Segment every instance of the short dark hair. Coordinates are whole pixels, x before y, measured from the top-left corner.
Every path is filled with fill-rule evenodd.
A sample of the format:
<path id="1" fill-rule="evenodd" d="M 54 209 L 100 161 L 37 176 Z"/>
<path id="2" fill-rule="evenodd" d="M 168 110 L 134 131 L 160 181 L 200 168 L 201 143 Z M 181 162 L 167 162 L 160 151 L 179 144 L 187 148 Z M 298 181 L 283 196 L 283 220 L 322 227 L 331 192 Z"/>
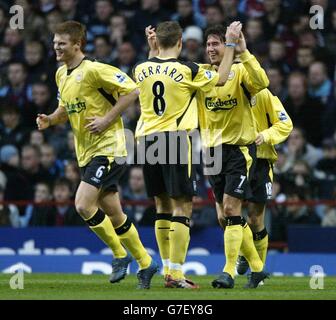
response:
<path id="1" fill-rule="evenodd" d="M 79 22 L 70 20 L 62 23 L 58 24 L 55 30 L 55 34 L 66 34 L 70 36 L 70 40 L 74 43 L 80 42 L 81 46 L 81 50 L 84 50 L 86 43 L 86 27 L 82 24 Z"/>
<path id="2" fill-rule="evenodd" d="M 215 35 L 219 37 L 222 42 L 225 42 L 225 36 L 226 30 L 224 26 L 217 24 L 218 25 L 210 26 L 210 27 L 206 29 L 205 34 L 205 41 L 207 40 L 210 35 Z"/>
<path id="3" fill-rule="evenodd" d="M 56 187 L 60 187 L 64 186 L 67 187 L 71 192 L 72 187 L 71 183 L 68 179 L 64 177 L 59 177 L 61 178 L 56 179 L 56 182 L 55 180 L 53 187 L 53 191 Z"/>
<path id="4" fill-rule="evenodd" d="M 165 49 L 174 47 L 182 36 L 182 29 L 178 22 L 172 21 L 167 21 L 160 23 L 157 27 L 156 32 L 156 36 L 158 43 L 159 46 Z"/>

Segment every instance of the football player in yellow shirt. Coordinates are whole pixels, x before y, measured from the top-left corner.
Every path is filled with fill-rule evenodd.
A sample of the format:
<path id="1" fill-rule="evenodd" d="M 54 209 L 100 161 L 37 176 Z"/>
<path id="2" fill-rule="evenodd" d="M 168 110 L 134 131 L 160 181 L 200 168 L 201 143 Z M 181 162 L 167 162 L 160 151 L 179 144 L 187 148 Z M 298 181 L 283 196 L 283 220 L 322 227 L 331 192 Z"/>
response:
<path id="1" fill-rule="evenodd" d="M 225 41 L 225 29 L 220 25 L 208 27 L 205 33 L 207 54 L 211 63 L 210 70 L 216 69 L 219 63 L 225 55 L 227 46 L 235 46 L 236 53 L 240 54 L 240 63 L 233 64 L 226 84 L 222 87 L 217 87 L 207 92 L 197 91 L 197 99 L 202 142 L 206 155 L 212 155 L 215 166 L 213 168 L 219 167 L 219 172 L 211 172 L 208 167 L 209 159 L 205 158 L 205 167 L 215 196 L 218 219 L 225 230 L 224 235 L 224 242 L 226 262 L 222 274 L 212 282 L 213 287 L 220 288 L 234 288 L 235 267 L 240 248 L 249 262 L 252 272 L 246 287 L 251 288 L 256 288 L 259 282 L 269 275 L 263 271 L 263 263 L 259 257 L 253 242 L 252 233 L 250 229 L 242 215 L 242 202 L 252 196 L 250 183 L 256 160 L 256 148 L 255 141 L 257 137 L 257 132 L 250 102 L 251 96 L 268 86 L 269 82 L 265 72 L 256 59 L 246 48 L 246 44 L 243 34 L 237 45 Z"/>
<path id="2" fill-rule="evenodd" d="M 152 51 L 159 50 L 155 53 L 151 53 L 149 60 L 136 66 L 134 72 L 134 78 L 140 90 L 141 115 L 137 127 L 136 134 L 140 144 L 143 144 L 146 157 L 143 169 L 148 196 L 154 197 L 156 203 L 157 215 L 155 226 L 156 237 L 163 265 L 166 282 L 166 287 L 193 289 L 198 287 L 195 283 L 185 278 L 182 269 L 186 256 L 190 238 L 190 219 L 192 212 L 192 198 L 196 191 L 196 182 L 194 168 L 191 162 L 191 145 L 188 135 L 188 131 L 197 128 L 197 110 L 192 111 L 196 91 L 208 92 L 217 85 L 222 85 L 226 82 L 232 62 L 234 47 L 227 47 L 225 57 L 218 64 L 218 71 L 208 70 L 191 62 L 182 62 L 177 59 L 182 49 L 182 30 L 177 22 L 168 21 L 161 23 L 157 26 L 156 32 L 150 28 L 146 30 L 148 37 L 156 37 L 157 47 L 149 41 Z M 240 22 L 233 22 L 226 31 L 227 40 L 232 43 L 238 40 L 241 28 Z M 168 150 L 162 162 L 149 159 L 148 154 L 155 146 L 164 147 L 157 153 L 162 154 Z M 175 152 L 177 162 L 173 163 L 169 161 Z"/>
<path id="3" fill-rule="evenodd" d="M 124 245 L 140 265 L 137 275 L 139 282 L 138 287 L 148 289 L 153 276 L 158 269 L 158 265 L 154 262 L 141 243 L 138 233 L 134 226 L 123 212 L 121 207 L 117 188 L 118 180 L 124 171 L 125 165 L 120 165 L 126 154 L 125 139 L 121 114 L 138 96 L 138 91 L 134 82 L 124 73 L 112 66 L 87 59 L 83 52 L 86 40 L 86 33 L 85 26 L 75 21 L 67 21 L 57 26 L 53 42 L 57 61 L 65 63 L 56 71 L 56 81 L 58 88 L 59 106 L 51 115 L 39 114 L 36 120 L 39 129 L 43 130 L 53 125 L 63 123 L 69 120 L 74 134 L 76 154 L 81 173 L 81 182 L 76 193 L 75 203 L 76 209 L 94 233 L 110 247 L 114 255 L 110 283 L 118 282 L 126 276 L 127 268 L 132 259 L 125 249 Z"/>
<path id="4" fill-rule="evenodd" d="M 252 196 L 249 200 L 248 215 L 248 223 L 252 231 L 254 244 L 261 259 L 265 265 L 268 245 L 268 234 L 264 222 L 266 204 L 272 197 L 273 168 L 273 164 L 277 159 L 277 154 L 274 145 L 281 143 L 287 138 L 293 129 L 293 125 L 291 120 L 278 97 L 274 96 L 268 89 L 264 89 L 251 98 L 252 111 L 256 120 L 257 130 L 258 134 L 256 139 L 257 151 L 257 159 L 255 171 L 251 180 Z M 237 261 L 237 273 L 244 274 L 250 266 L 244 256 L 240 255 Z"/>

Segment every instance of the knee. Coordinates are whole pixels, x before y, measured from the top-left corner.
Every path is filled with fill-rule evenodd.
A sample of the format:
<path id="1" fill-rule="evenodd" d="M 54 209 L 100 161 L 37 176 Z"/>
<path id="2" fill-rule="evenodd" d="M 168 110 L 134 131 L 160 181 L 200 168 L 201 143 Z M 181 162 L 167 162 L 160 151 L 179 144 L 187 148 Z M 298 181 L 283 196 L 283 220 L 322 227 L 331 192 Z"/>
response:
<path id="1" fill-rule="evenodd" d="M 248 219 L 249 225 L 252 227 L 258 227 L 263 224 L 263 220 L 262 215 L 253 214 L 249 214 Z"/>
<path id="2" fill-rule="evenodd" d="M 174 216 L 184 216 L 191 217 L 192 213 L 192 201 L 187 201 L 183 203 L 179 203 L 175 205 L 174 212 Z"/>
<path id="3" fill-rule="evenodd" d="M 224 204 L 223 208 L 224 216 L 227 217 L 233 216 L 235 215 L 235 211 L 236 211 L 233 205 L 229 203 L 225 203 L 227 204 Z"/>
<path id="4" fill-rule="evenodd" d="M 156 197 L 155 199 L 156 209 L 158 213 L 172 213 L 172 208 L 171 203 L 169 198 L 165 197 Z"/>
<path id="5" fill-rule="evenodd" d="M 76 202 L 75 204 L 76 210 L 80 216 L 81 216 L 86 219 L 90 218 L 94 212 L 95 211 L 91 208 L 85 205 L 84 203 L 80 202 Z"/>

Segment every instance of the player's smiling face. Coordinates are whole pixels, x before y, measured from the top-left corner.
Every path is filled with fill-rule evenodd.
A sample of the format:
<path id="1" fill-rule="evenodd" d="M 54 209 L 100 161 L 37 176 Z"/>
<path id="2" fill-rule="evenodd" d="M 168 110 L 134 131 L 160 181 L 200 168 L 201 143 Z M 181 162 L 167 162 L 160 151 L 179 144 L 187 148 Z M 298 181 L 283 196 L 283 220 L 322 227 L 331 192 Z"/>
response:
<path id="1" fill-rule="evenodd" d="M 54 49 L 56 53 L 56 57 L 57 61 L 61 62 L 65 62 L 70 61 L 73 59 L 76 54 L 78 48 L 78 44 L 74 44 L 70 39 L 70 35 L 66 34 L 55 34 L 53 42 L 54 44 Z"/>
<path id="2" fill-rule="evenodd" d="M 223 57 L 224 53 L 224 47 L 225 49 L 224 43 L 218 35 L 209 35 L 207 39 L 206 46 L 206 50 L 210 60 L 211 64 L 219 65 Z"/>

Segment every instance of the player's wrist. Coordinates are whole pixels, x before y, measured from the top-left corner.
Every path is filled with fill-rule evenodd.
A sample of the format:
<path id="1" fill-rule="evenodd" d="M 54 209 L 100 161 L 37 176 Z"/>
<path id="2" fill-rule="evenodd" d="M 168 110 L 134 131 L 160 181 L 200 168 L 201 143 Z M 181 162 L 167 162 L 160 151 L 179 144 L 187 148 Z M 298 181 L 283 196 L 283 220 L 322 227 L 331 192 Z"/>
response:
<path id="1" fill-rule="evenodd" d="M 46 118 L 47 120 L 47 127 L 53 126 L 52 125 L 52 123 L 51 118 L 48 114 Z"/>
<path id="2" fill-rule="evenodd" d="M 237 45 L 235 42 L 231 41 L 226 41 L 224 45 L 225 45 L 225 47 L 229 48 L 233 48 L 234 49 Z"/>

